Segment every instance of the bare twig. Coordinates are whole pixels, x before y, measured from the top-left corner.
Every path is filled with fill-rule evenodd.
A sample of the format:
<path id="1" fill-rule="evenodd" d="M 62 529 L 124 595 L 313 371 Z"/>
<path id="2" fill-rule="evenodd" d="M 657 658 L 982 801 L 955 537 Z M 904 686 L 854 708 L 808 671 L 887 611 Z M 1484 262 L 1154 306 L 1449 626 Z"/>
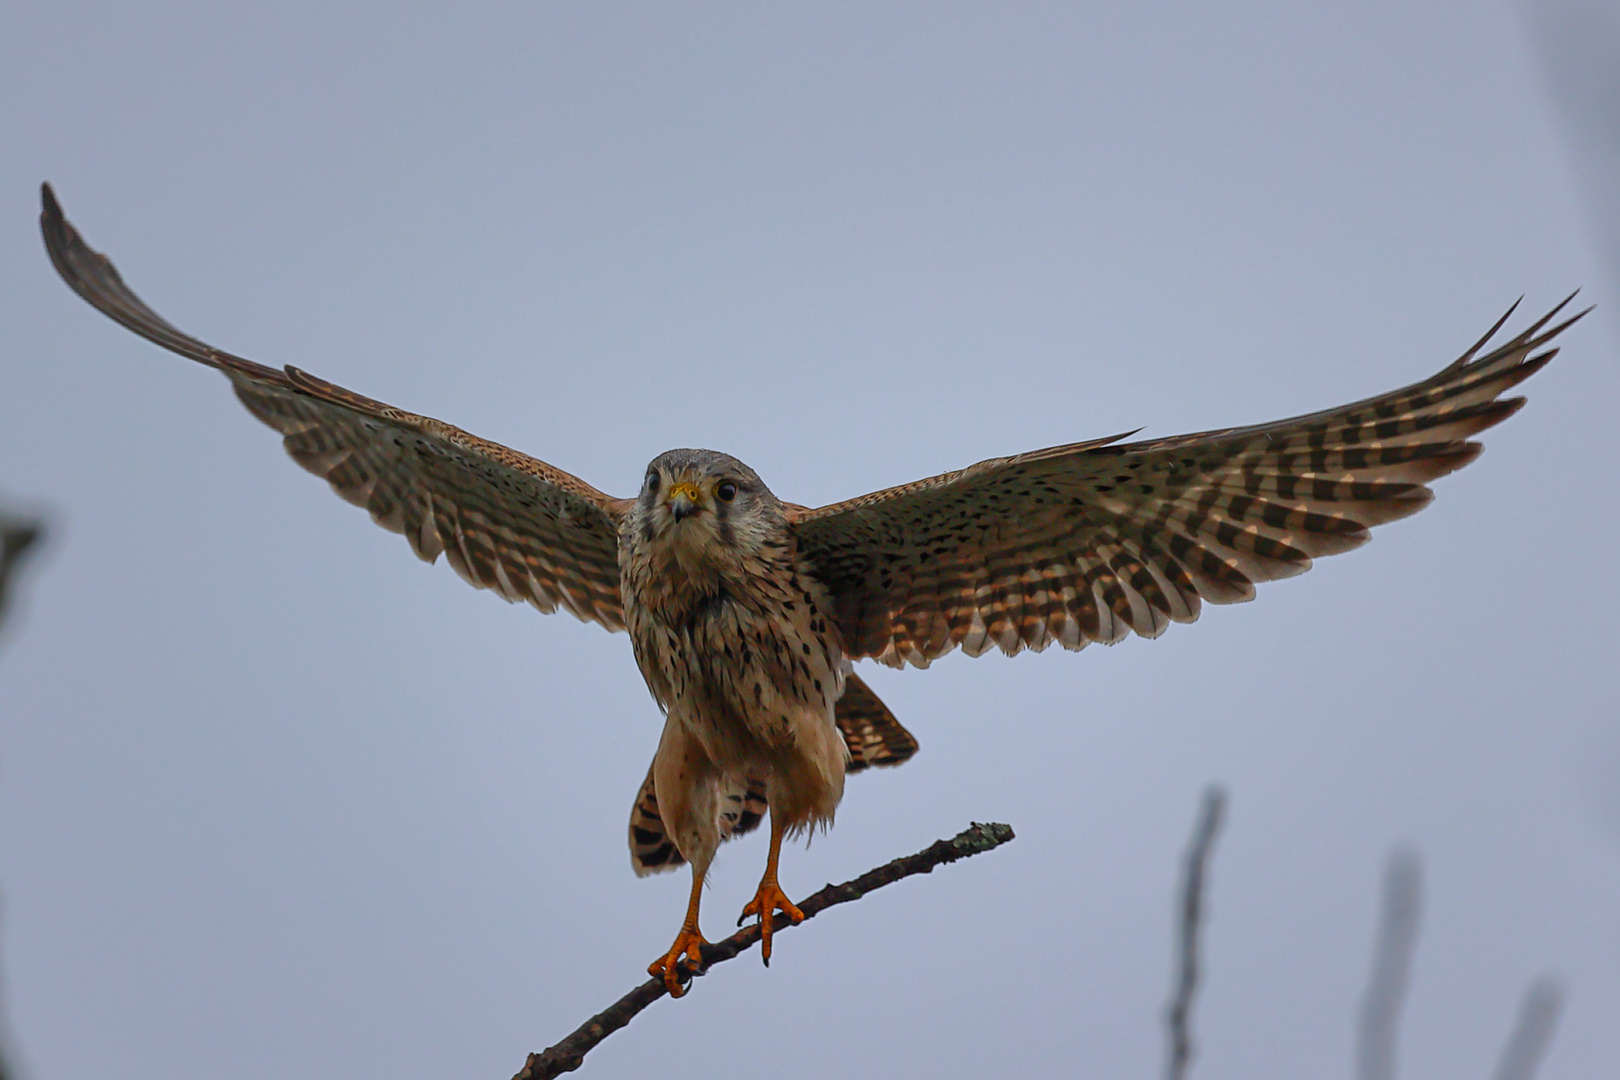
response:
<path id="1" fill-rule="evenodd" d="M 1226 794 L 1219 786 L 1210 786 L 1204 793 L 1201 813 L 1185 858 L 1180 907 L 1179 954 L 1179 972 L 1173 997 L 1166 1011 L 1169 1043 L 1166 1076 L 1171 1080 L 1182 1080 L 1192 1057 L 1190 1026 L 1191 1005 L 1199 980 L 1199 933 L 1202 922 L 1204 888 L 1209 856 L 1223 817 Z"/>
<path id="2" fill-rule="evenodd" d="M 42 528 L 39 522 L 12 516 L 0 509 L 0 617 L 3 617 L 8 596 L 8 585 L 14 571 L 27 551 L 35 545 L 41 536 Z"/>
<path id="3" fill-rule="evenodd" d="M 1543 975 L 1530 984 L 1521 1003 L 1515 1027 L 1505 1047 L 1493 1076 L 1495 1080 L 1532 1080 L 1550 1042 L 1562 1008 L 1564 995 L 1560 981 L 1554 975 Z"/>
<path id="4" fill-rule="evenodd" d="M 806 920 L 832 906 L 857 900 L 869 892 L 915 874 L 931 872 L 935 867 L 991 850 L 1015 838 L 1010 826 L 998 823 L 974 824 L 950 840 L 940 840 L 916 854 L 899 858 L 841 885 L 828 885 L 799 904 Z M 544 1080 L 581 1067 L 585 1055 L 610 1034 L 626 1025 L 634 1016 L 667 992 L 661 978 L 651 978 L 546 1051 L 532 1055 L 514 1080 Z M 755 944 L 761 938 L 758 924 L 751 924 L 728 938 L 702 948 L 704 970 L 731 959 Z M 785 915 L 778 914 L 773 929 L 778 934 L 792 925 Z"/>
<path id="5" fill-rule="evenodd" d="M 8 595 L 8 585 L 16 568 L 27 551 L 36 545 L 44 529 L 38 521 L 14 516 L 0 508 L 0 622 L 3 622 Z M 5 1080 L 12 1075 L 5 1056 L 0 1056 L 0 1080 Z"/>
<path id="6" fill-rule="evenodd" d="M 1369 981 L 1360 1011 L 1357 1050 L 1356 1080 L 1393 1080 L 1399 1017 L 1409 980 L 1421 909 L 1421 861 L 1415 852 L 1400 847 L 1391 853 L 1386 865 L 1380 926 Z"/>
<path id="7" fill-rule="evenodd" d="M 1610 285 L 1620 285 L 1620 115 L 1612 106 L 1620 97 L 1620 69 L 1613 61 L 1620 52 L 1620 11 L 1602 0 L 1522 0 L 1518 7 L 1561 125 L 1580 192 L 1583 196 L 1597 252 L 1613 276 Z"/>

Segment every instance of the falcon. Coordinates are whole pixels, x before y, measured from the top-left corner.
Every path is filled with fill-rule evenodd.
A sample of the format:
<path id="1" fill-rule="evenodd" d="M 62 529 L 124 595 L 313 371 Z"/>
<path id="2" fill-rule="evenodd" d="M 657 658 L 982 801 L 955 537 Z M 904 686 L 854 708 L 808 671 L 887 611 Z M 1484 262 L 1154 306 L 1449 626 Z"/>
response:
<path id="1" fill-rule="evenodd" d="M 1469 464 L 1482 449 L 1471 437 L 1513 415 L 1525 399 L 1502 396 L 1546 365 L 1558 351 L 1548 344 L 1584 313 L 1554 323 L 1573 295 L 1512 339 L 1481 355 L 1513 309 L 1459 359 L 1424 381 L 1359 402 L 1278 422 L 1139 442 L 1121 435 L 1017 454 L 815 509 L 781 501 L 743 461 L 708 449 L 674 449 L 652 459 L 633 498 L 615 498 L 539 459 L 344 389 L 290 365 L 279 371 L 217 349 L 179 331 L 136 297 L 107 258 L 85 244 L 45 184 L 41 225 L 51 262 L 76 293 L 116 322 L 163 347 L 223 372 L 248 410 L 279 433 L 290 456 L 432 563 L 441 555 L 474 587 L 629 633 L 637 665 L 667 720 L 631 813 L 631 865 L 641 876 L 691 864 L 690 902 L 675 942 L 648 969 L 676 997 L 703 964 L 699 912 L 703 882 L 719 844 L 770 820 L 765 874 L 742 916 L 758 918 L 766 964 L 776 915 L 803 918 L 777 882 L 782 839 L 831 824 L 849 772 L 907 761 L 919 745 L 851 668 L 856 659 L 918 668 L 959 647 L 968 655 L 1116 643 L 1132 632 L 1148 639 L 1198 617 L 1202 604 L 1249 601 L 1257 583 L 1304 573 L 1315 559 L 1363 545 L 1371 527 L 1411 515 L 1431 501 L 1428 482 Z"/>

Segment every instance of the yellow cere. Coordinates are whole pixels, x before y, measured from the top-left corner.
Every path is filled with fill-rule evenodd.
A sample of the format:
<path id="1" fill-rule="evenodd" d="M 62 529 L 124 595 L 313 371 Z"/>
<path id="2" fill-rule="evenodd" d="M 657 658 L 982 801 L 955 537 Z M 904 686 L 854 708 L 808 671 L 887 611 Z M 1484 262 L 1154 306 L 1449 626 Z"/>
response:
<path id="1" fill-rule="evenodd" d="M 703 496 L 701 490 L 695 483 L 687 482 L 679 482 L 671 485 L 668 490 L 671 498 L 679 495 L 683 495 L 694 503 L 703 503 Z"/>

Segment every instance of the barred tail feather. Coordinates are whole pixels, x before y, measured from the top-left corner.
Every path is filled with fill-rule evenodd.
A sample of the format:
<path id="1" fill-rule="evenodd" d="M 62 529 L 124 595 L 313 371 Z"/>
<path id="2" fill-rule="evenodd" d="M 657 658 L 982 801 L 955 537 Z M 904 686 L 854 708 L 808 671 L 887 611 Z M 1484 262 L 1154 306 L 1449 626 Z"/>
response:
<path id="1" fill-rule="evenodd" d="M 651 768 L 637 795 L 631 814 L 629 828 L 629 843 L 632 866 L 639 877 L 674 870 L 686 862 L 667 833 L 658 806 Z"/>
<path id="2" fill-rule="evenodd" d="M 919 747 L 914 736 L 901 725 L 883 703 L 860 678 L 851 672 L 846 675 L 844 693 L 835 706 L 835 719 L 850 753 L 850 759 L 845 772 L 857 772 L 872 766 L 885 767 L 899 765 L 914 755 Z"/>
<path id="3" fill-rule="evenodd" d="M 667 832 L 659 810 L 652 772 L 650 768 L 632 807 L 629 828 L 629 843 L 632 866 L 639 877 L 675 869 L 687 862 Z M 749 778 L 743 782 L 723 785 L 720 794 L 719 830 L 722 841 L 746 834 L 758 826 L 768 811 L 764 781 L 757 778 Z"/>

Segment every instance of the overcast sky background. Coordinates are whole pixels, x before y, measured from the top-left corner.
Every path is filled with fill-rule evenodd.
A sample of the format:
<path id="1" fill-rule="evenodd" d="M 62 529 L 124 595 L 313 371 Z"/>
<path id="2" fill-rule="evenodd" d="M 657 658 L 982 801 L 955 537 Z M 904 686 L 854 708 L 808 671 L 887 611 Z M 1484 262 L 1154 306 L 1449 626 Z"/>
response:
<path id="1" fill-rule="evenodd" d="M 903 769 L 853 777 L 833 832 L 784 854 L 783 885 L 796 898 L 984 819 L 1014 824 L 1010 847 L 873 895 L 781 937 L 768 972 L 750 955 L 652 1008 L 588 1059 L 590 1075 L 1153 1076 L 1160 1068 L 1177 867 L 1204 784 L 1225 782 L 1233 799 L 1213 870 L 1197 1078 L 1347 1077 L 1386 851 L 1408 841 L 1425 857 L 1426 907 L 1401 1049 L 1404 1076 L 1488 1076 L 1530 979 L 1557 970 L 1570 996 L 1543 1078 L 1611 1076 L 1620 1058 L 1620 686 L 1616 650 L 1620 260 L 1594 132 L 1620 130 L 1620 101 L 1583 102 L 1611 51 L 1507 5 L 711 5 L 662 8 L 528 2 L 455 13 L 394 5 L 51 4 L 8 7 L 0 60 L 0 496 L 47 513 L 51 531 L 0 646 L 0 974 L 11 1052 L 30 1077 L 503 1077 L 634 984 L 678 929 L 687 877 L 634 878 L 624 825 L 662 724 L 622 636 L 476 593 L 295 468 L 217 375 L 137 339 L 86 307 L 55 278 L 39 242 L 37 183 L 52 180 L 70 217 L 155 308 L 190 333 L 268 364 L 288 364 L 533 453 L 620 495 L 662 449 L 696 444 L 736 453 L 786 499 L 815 505 L 1006 453 L 1134 428 L 1158 435 L 1293 416 L 1410 383 L 1451 361 L 1522 293 L 1514 330 L 1577 287 L 1597 305 L 1476 465 L 1439 483 L 1437 504 L 1361 549 L 1150 643 L 862 672 L 923 744 Z M 704 929 L 718 938 L 755 888 L 766 850 L 759 836 L 724 849 L 705 900 Z"/>

